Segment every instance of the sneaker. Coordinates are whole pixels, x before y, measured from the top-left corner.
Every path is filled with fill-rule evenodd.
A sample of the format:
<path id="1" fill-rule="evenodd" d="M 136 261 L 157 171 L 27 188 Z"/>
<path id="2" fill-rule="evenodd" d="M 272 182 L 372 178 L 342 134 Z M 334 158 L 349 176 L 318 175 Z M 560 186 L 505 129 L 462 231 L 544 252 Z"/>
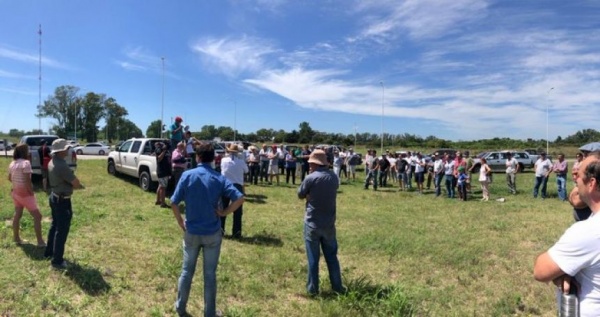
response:
<path id="1" fill-rule="evenodd" d="M 64 270 L 68 268 L 68 262 L 63 260 L 63 262 L 59 264 L 55 264 L 53 263 L 51 264 L 54 269 L 60 270 Z"/>
<path id="2" fill-rule="evenodd" d="M 159 206 L 162 208 L 170 208 L 170 206 L 165 203 L 163 203 Z"/>

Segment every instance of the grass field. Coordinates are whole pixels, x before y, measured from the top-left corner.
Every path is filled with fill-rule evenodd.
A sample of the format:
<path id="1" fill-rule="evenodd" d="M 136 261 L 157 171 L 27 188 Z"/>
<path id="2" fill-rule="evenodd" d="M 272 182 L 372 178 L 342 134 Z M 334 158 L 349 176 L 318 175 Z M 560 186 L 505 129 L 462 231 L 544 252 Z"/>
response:
<path id="1" fill-rule="evenodd" d="M 340 261 L 348 294 L 341 296 L 331 294 L 324 261 L 321 266 L 322 295 L 315 298 L 305 297 L 306 258 L 302 236 L 303 202 L 295 197 L 296 186 L 247 186 L 247 198 L 244 208 L 244 240 L 224 240 L 218 272 L 218 307 L 228 316 L 555 316 L 552 286 L 535 282 L 532 277 L 532 266 L 536 255 L 550 247 L 572 222 L 570 206 L 556 200 L 556 186 L 551 177 L 548 189 L 553 198 L 533 200 L 530 193 L 533 183 L 533 173 L 518 174 L 519 195 L 508 195 L 503 175 L 497 174 L 491 188 L 492 198 L 506 197 L 506 202 L 480 202 L 479 190 L 469 202 L 396 191 L 397 187 L 383 188 L 376 192 L 363 190 L 361 182 L 343 184 L 339 191 L 337 223 Z M 0 234 L 0 316 L 174 316 L 173 305 L 181 262 L 181 233 L 170 210 L 154 207 L 154 194 L 142 192 L 131 180 L 112 177 L 105 172 L 105 161 L 80 161 L 77 175 L 88 188 L 73 195 L 74 215 L 65 258 L 73 264 L 66 272 L 53 270 L 42 256 L 43 251 L 31 245 L 17 246 L 12 241 L 11 219 L 13 212 L 9 183 L 3 175 L 0 184 L 0 216 L 4 222 Z M 202 278 L 197 271 L 188 309 L 193 316 L 203 315 Z M 45 194 L 38 190 L 37 200 L 45 219 L 43 226 L 44 234 L 48 232 L 50 212 Z M 22 238 L 35 242 L 31 217 L 25 214 L 21 223 Z M 9 160 L 1 158 L 0 169 L 6 173 Z"/>

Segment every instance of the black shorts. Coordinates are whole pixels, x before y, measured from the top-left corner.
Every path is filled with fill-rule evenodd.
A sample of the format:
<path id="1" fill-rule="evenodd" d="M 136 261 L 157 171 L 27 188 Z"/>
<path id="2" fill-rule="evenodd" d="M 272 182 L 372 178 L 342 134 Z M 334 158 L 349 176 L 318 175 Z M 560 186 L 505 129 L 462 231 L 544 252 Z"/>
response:
<path id="1" fill-rule="evenodd" d="M 418 183 L 423 183 L 424 181 L 424 172 L 416 172 L 415 175 L 415 181 Z"/>

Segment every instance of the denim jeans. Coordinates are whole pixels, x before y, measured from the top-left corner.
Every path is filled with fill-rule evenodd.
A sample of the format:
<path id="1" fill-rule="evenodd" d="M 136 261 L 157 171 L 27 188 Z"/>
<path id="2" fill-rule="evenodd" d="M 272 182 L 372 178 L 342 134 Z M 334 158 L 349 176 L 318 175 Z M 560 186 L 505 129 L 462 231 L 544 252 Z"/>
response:
<path id="1" fill-rule="evenodd" d="M 233 218 L 232 237 L 235 238 L 242 238 L 242 223 L 243 209 L 243 205 L 236 209 L 233 214 Z M 223 233 L 227 232 L 225 226 L 227 217 L 220 217 L 221 221 L 221 226 Z M 230 199 L 227 197 L 222 197 L 222 205 L 225 209 L 230 203 Z M 245 194 L 244 190 L 244 186 L 240 184 L 233 184 L 235 188 L 239 190 L 243 194 Z"/>
<path id="2" fill-rule="evenodd" d="M 175 307 L 179 314 L 185 313 L 192 283 L 200 250 L 202 250 L 203 260 L 204 296 L 204 317 L 214 317 L 216 313 L 216 303 L 217 285 L 216 272 L 219 259 L 222 239 L 222 234 L 220 230 L 211 235 L 195 235 L 185 232 L 183 242 L 183 260 L 182 271 L 178 281 L 178 292 Z"/>
<path id="3" fill-rule="evenodd" d="M 557 184 L 558 196 L 561 201 L 565 201 L 566 199 L 566 176 L 564 175 L 557 175 L 556 182 L 557 180 Z"/>
<path id="4" fill-rule="evenodd" d="M 514 173 L 507 173 L 506 175 L 506 179 L 509 190 L 511 193 L 512 194 L 516 194 L 516 174 Z"/>
<path id="5" fill-rule="evenodd" d="M 249 182 L 252 184 L 257 185 L 260 172 L 260 163 L 256 162 L 251 162 L 253 163 L 249 163 Z"/>
<path id="6" fill-rule="evenodd" d="M 441 185 L 442 177 L 445 175 L 441 174 L 435 174 L 434 179 L 434 184 L 436 197 L 441 195 Z"/>
<path id="7" fill-rule="evenodd" d="M 445 183 L 448 195 L 449 198 L 453 198 L 455 197 L 454 186 L 453 187 L 454 180 L 454 176 L 452 175 L 445 175 Z"/>
<path id="8" fill-rule="evenodd" d="M 336 231 L 335 227 L 324 229 L 320 229 L 312 228 L 305 224 L 304 229 L 304 234 L 308 263 L 308 269 L 307 292 L 310 294 L 317 294 L 319 291 L 319 269 L 320 251 L 322 250 L 327 266 L 330 280 L 333 291 L 341 293 L 343 290 L 340 265 L 337 256 L 338 247 L 336 237 Z"/>
<path id="9" fill-rule="evenodd" d="M 373 188 L 376 190 L 378 186 L 377 178 L 377 174 L 378 170 L 369 170 L 369 172 L 366 177 L 365 182 L 364 188 L 367 189 L 369 188 L 369 184 L 372 179 L 373 182 Z"/>
<path id="10" fill-rule="evenodd" d="M 268 171 L 269 161 L 260 161 L 260 178 L 261 182 L 268 182 L 269 178 L 268 175 Z"/>
<path id="11" fill-rule="evenodd" d="M 52 258 L 51 263 L 55 265 L 59 265 L 63 263 L 65 246 L 70 229 L 70 226 L 72 218 L 72 207 L 70 199 L 61 199 L 53 195 L 49 195 L 49 204 L 51 208 L 52 221 L 47 240 L 47 246 L 45 250 L 44 256 Z"/>
<path id="12" fill-rule="evenodd" d="M 546 198 L 548 177 L 542 176 L 536 176 L 535 179 L 535 183 L 533 191 L 533 194 L 534 198 L 537 198 L 540 185 L 542 186 L 541 190 L 541 194 L 542 198 Z"/>

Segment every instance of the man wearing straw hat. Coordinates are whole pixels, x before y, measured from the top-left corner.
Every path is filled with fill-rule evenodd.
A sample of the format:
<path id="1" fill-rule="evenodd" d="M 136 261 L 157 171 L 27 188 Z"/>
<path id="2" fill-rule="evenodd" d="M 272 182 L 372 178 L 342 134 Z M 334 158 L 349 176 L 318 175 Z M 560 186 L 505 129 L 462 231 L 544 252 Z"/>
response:
<path id="1" fill-rule="evenodd" d="M 69 232 L 73 211 L 72 213 L 71 196 L 74 189 L 83 189 L 84 187 L 65 161 L 70 146 L 65 139 L 57 139 L 52 142 L 51 151 L 52 159 L 48 165 L 48 178 L 51 191 L 49 198 L 49 204 L 51 208 L 52 216 L 52 223 L 48 234 L 47 245 L 44 256 L 51 259 L 51 265 L 57 269 L 66 269 L 68 264 L 63 258 L 64 254 L 65 246 Z"/>
<path id="2" fill-rule="evenodd" d="M 339 184 L 337 176 L 329 169 L 326 153 L 321 150 L 315 150 L 310 155 L 308 160 L 310 173 L 302 182 L 298 190 L 298 197 L 306 200 L 306 209 L 304 221 L 304 236 L 308 262 L 308 272 L 307 291 L 309 295 L 317 295 L 319 291 L 319 266 L 320 250 L 322 249 L 327 265 L 331 284 L 334 292 L 343 293 L 345 288 L 342 286 L 341 271 L 337 255 L 338 244 L 337 246 L 335 222 L 336 218 L 336 195 Z"/>
<path id="3" fill-rule="evenodd" d="M 239 190 L 243 194 L 245 193 L 244 188 L 244 174 L 248 172 L 248 167 L 244 160 L 237 155 L 240 153 L 240 146 L 235 144 L 230 144 L 226 150 L 228 155 L 221 160 L 221 174 L 233 184 L 235 188 Z M 237 239 L 242 238 L 242 225 L 243 205 L 240 205 L 233 213 L 233 217 L 232 238 Z M 231 201 L 229 197 L 224 196 L 222 199 L 222 203 L 223 207 L 228 207 Z M 226 215 L 221 218 L 221 227 L 224 234 L 225 232 Z"/>
<path id="4" fill-rule="evenodd" d="M 570 279 L 575 278 L 579 286 L 579 308 L 580 316 L 597 316 L 600 308 L 600 218 L 597 214 L 600 210 L 600 152 L 592 153 L 583 161 L 576 175 L 576 181 L 579 198 L 591 209 L 592 213 L 588 219 L 574 223 L 562 236 L 557 243 L 547 251 L 537 257 L 534 268 L 534 276 L 536 280 L 543 282 L 553 282 L 563 293 L 568 294 L 573 284 Z"/>

